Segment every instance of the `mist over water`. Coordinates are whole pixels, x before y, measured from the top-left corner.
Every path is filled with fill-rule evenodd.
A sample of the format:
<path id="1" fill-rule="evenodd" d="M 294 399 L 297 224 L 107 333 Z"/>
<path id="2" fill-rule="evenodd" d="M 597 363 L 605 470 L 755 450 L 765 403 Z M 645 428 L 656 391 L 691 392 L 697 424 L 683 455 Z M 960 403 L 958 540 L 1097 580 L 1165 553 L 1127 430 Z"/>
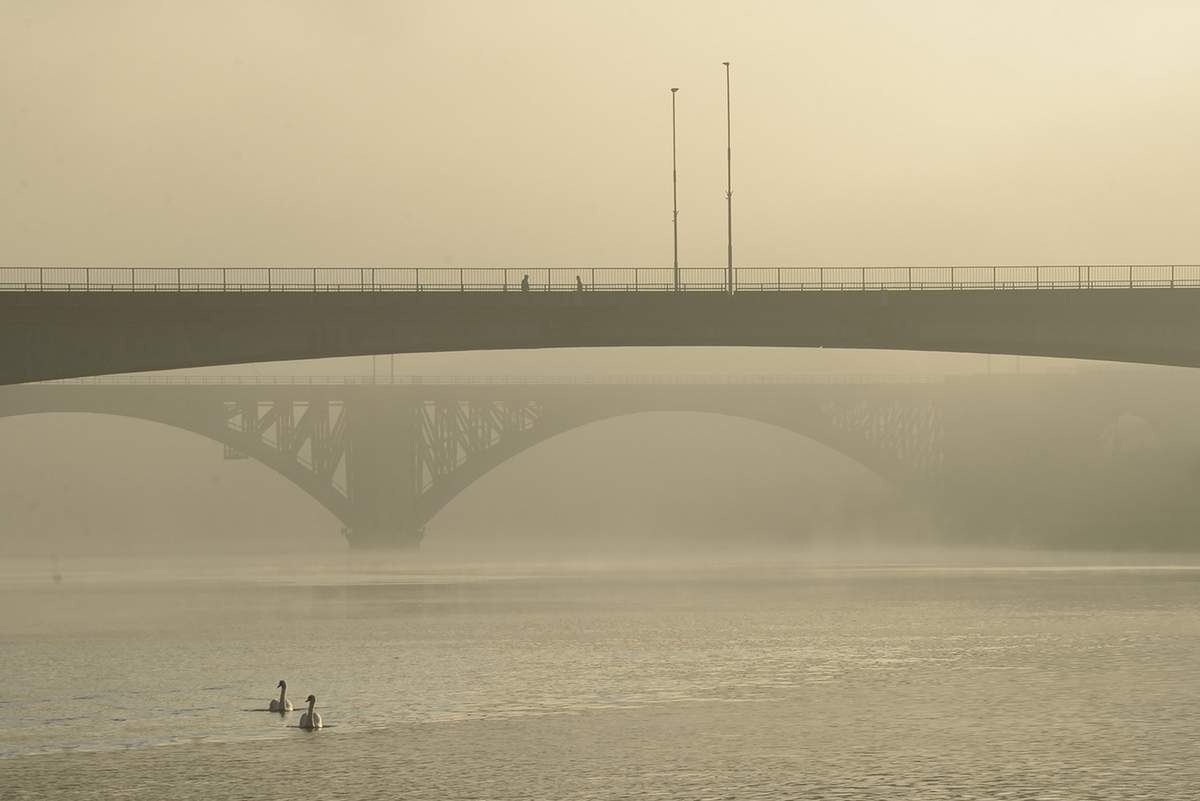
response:
<path id="1" fill-rule="evenodd" d="M 1168 550 L 1147 534 L 1148 513 L 1099 527 L 1074 551 L 1039 498 L 1078 491 L 1064 478 L 1016 499 L 1037 523 L 1034 550 L 995 538 L 983 513 L 951 527 L 866 466 L 798 434 L 736 418 L 694 413 L 648 413 L 602 421 L 550 439 L 480 478 L 433 519 L 420 550 L 385 554 L 347 551 L 334 519 L 295 487 L 253 461 L 223 461 L 215 443 L 158 425 L 89 415 L 39 415 L 0 421 L 19 460 L 1 467 L 13 514 L 5 522 L 0 577 L 1 770 L 12 798 L 292 798 L 298 781 L 312 794 L 360 797 L 465 798 L 764 797 L 883 799 L 1192 797 L 1200 702 L 1191 666 L 1200 661 L 1200 568 L 1187 519 L 1164 505 Z M 1110 460 L 1116 509 L 1135 509 L 1139 498 L 1178 495 L 1162 468 L 1185 463 L 1190 433 L 1167 442 L 1131 422 L 1096 429 L 1092 452 Z M 888 366 L 982 373 L 1005 386 L 1004 365 L 973 357 L 849 357 L 746 354 L 743 370 L 885 375 Z M 527 375 L 629 365 L 603 353 L 498 356 L 498 364 Z M 311 692 L 327 727 L 318 733 L 296 729 L 299 711 L 281 717 L 264 711 L 283 678 L 297 711 Z M 481 371 L 467 356 L 397 359 L 403 374 Z M 254 367 L 256 371 L 369 374 L 382 366 L 358 362 Z M 1078 365 L 1028 359 L 1011 377 L 1082 374 Z M 1109 378 L 1117 388 L 1178 380 L 1175 371 L 1132 371 Z M 718 354 L 689 354 L 694 373 L 715 372 Z M 1007 466 L 983 467 L 1001 479 Z"/>
<path id="2" fill-rule="evenodd" d="M 986 441 L 967 472 L 978 485 L 995 487 L 952 521 L 937 518 L 937 508 L 853 458 L 795 432 L 736 417 L 684 412 L 624 415 L 565 432 L 507 460 L 466 488 L 431 520 L 421 550 L 446 559 L 621 558 L 702 553 L 718 556 L 801 547 L 961 545 L 965 547 L 1195 551 L 1191 484 L 1196 474 L 1200 435 L 1178 424 L 1161 430 L 1134 415 L 1097 421 L 1083 442 L 1051 447 L 1024 465 L 996 462 Z M 0 464 L 0 555 L 25 556 L 326 552 L 344 548 L 340 521 L 279 474 L 254 460 L 225 461 L 220 443 L 144 420 L 86 414 L 0 417 L 0 430 L 11 458 Z M 1078 417 L 1077 401 L 1040 400 L 1041 418 L 1015 407 L 1003 390 L 1041 376 L 1112 375 L 1106 385 L 1173 400 L 1172 421 L 1187 421 L 1200 386 L 1180 382 L 1190 371 L 1064 360 L 929 353 L 725 348 L 665 348 L 409 355 L 236 366 L 192 372 L 215 380 L 223 376 L 299 377 L 350 376 L 387 382 L 393 376 L 535 378 L 718 377 L 804 376 L 850 381 L 991 377 L 996 388 L 976 391 L 971 409 L 981 425 L 1027 417 L 1020 430 L 1033 454 L 1056 425 Z M 1046 453 L 1109 466 L 1075 487 L 1075 466 L 1046 467 Z M 1038 401 L 1038 385 L 1024 392 Z"/>
<path id="3" fill-rule="evenodd" d="M 426 798 L 765 797 L 882 799 L 1191 797 L 1200 706 L 1191 666 L 1200 661 L 1200 563 L 1177 487 L 1187 481 L 1190 429 L 1168 440 L 1134 418 L 1099 425 L 1085 447 L 1111 463 L 1093 507 L 1047 506 L 1043 498 L 1081 492 L 1065 475 L 996 500 L 1022 507 L 1033 524 L 1022 541 L 997 537 L 984 510 L 950 524 L 865 465 L 799 434 L 725 415 L 655 412 L 603 421 L 551 438 L 480 478 L 434 518 L 416 552 L 348 552 L 332 516 L 279 476 L 252 461 L 224 461 L 215 442 L 142 421 L 87 415 L 42 415 L 0 420 L 14 458 L 0 468 L 9 515 L 0 528 L 0 713 L 0 769 L 12 798 L 292 798 L 300 781 L 312 794 Z M 967 356 L 743 352 L 742 374 L 924 375 L 989 375 L 999 389 L 1041 375 L 1074 377 L 1099 368 L 1030 358 L 1023 365 Z M 494 354 L 491 364 L 524 375 L 614 374 L 633 365 L 650 375 L 665 365 L 713 375 L 729 353 L 643 354 L 637 361 L 603 351 L 579 354 Z M 481 374 L 477 355 L 225 368 L 226 374 L 402 374 Z M 311 692 L 328 727 L 314 734 L 265 709 L 282 678 L 298 711 Z M 1147 389 L 1178 378 L 1178 371 L 1121 369 L 1108 386 Z M 1006 419 L 1006 402 L 982 396 L 984 419 Z M 1003 488 L 1009 466 L 976 465 Z"/>
<path id="4" fill-rule="evenodd" d="M 698 347 L 432 353 L 230 366 L 193 371 L 207 379 L 352 376 L 356 382 L 449 378 L 636 380 L 781 376 L 842 382 L 957 381 L 971 401 L 908 417 L 900 401 L 855 418 L 863 450 L 726 410 L 630 413 L 573 428 L 523 450 L 477 478 L 430 519 L 418 551 L 349 552 L 341 519 L 280 473 L 196 434 L 145 420 L 94 414 L 0 416 L 0 800 L 334 798 L 489 799 L 1194 800 L 1200 782 L 1200 416 L 1196 371 L 999 355 Z M 1014 2 L 543 1 L 44 3 L 16 0 L 0 6 L 0 267 L 99 267 L 374 266 L 529 269 L 618 265 L 741 265 L 1195 264 L 1200 5 L 1164 0 Z M 880 448 L 950 466 L 923 487 L 870 458 Z M 11 358 L 33 362 L 25 343 L 53 343 L 41 321 L 17 315 Z M 1012 342 L 1016 350 L 1086 353 L 1093 331 L 1068 331 L 1083 351 L 1040 350 L 1040 313 Z M 283 678 L 296 711 L 282 716 L 265 711 Z M 1173 348 L 1148 319 L 1144 356 Z M 309 693 L 327 727 L 297 728 Z M 162 333 L 137 320 L 129 337 Z"/>
<path id="5" fill-rule="evenodd" d="M 849 566 L 846 556 L 767 562 L 472 565 L 348 559 L 163 561 L 139 568 L 106 560 L 73 566 L 56 585 L 42 571 L 9 568 L 0 587 L 0 668 L 6 677 L 0 757 L 9 798 L 159 798 L 167 787 L 175 798 L 294 797 L 295 788 L 275 778 L 282 771 L 316 792 L 356 796 L 612 798 L 640 795 L 838 798 L 1121 797 L 1188 798 L 1199 776 L 1191 769 L 1200 702 L 1190 666 L 1196 664 L 1200 575 L 1196 568 L 1081 566 L 1067 557 L 1049 565 L 1026 553 L 1003 566 Z M 296 718 L 261 712 L 281 677 L 295 702 L 314 692 L 328 728 L 314 735 L 293 728 Z"/>

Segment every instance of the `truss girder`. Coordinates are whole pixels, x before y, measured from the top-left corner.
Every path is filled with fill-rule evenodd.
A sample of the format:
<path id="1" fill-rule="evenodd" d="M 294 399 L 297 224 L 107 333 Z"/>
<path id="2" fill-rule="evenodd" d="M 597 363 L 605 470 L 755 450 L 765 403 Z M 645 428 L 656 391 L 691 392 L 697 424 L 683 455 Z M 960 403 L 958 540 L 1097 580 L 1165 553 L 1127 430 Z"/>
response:
<path id="1" fill-rule="evenodd" d="M 795 431 L 831 446 L 900 484 L 920 484 L 944 474 L 946 464 L 947 420 L 945 401 L 950 396 L 938 389 L 818 387 L 786 388 L 627 387 L 515 388 L 510 386 L 455 388 L 260 386 L 153 388 L 123 387 L 43 387 L 26 394 L 28 410 L 94 411 L 155 420 L 222 441 L 228 453 L 249 455 L 289 478 L 341 519 L 345 526 L 417 530 L 469 484 L 513 455 L 553 435 L 605 418 L 646 411 L 697 411 L 750 418 Z"/>
<path id="2" fill-rule="evenodd" d="M 437 485 L 445 482 L 464 465 L 490 449 L 510 444 L 518 439 L 528 438 L 543 416 L 542 404 L 532 400 L 498 401 L 465 401 L 439 400 L 419 402 L 414 408 L 417 435 L 415 443 L 418 484 L 418 494 L 426 493 Z"/>
<path id="3" fill-rule="evenodd" d="M 309 473 L 316 482 L 330 485 L 341 497 L 349 497 L 345 481 L 335 478 L 346 457 L 346 417 L 342 401 L 332 401 L 321 398 L 298 401 L 286 395 L 272 395 L 266 399 L 250 396 L 223 401 L 226 432 L 245 453 L 272 451 L 281 462 L 293 462 Z"/>
<path id="4" fill-rule="evenodd" d="M 931 478 L 943 468 L 945 458 L 943 405 L 934 399 L 864 399 L 843 401 L 826 401 L 819 404 L 822 414 L 834 430 L 857 439 L 857 447 L 868 453 L 873 461 L 887 473 L 915 478 Z"/>
<path id="5" fill-rule="evenodd" d="M 409 441 L 395 443 L 395 458 L 413 460 L 413 486 L 394 489 L 411 496 L 412 506 L 429 517 L 476 477 L 513 454 L 549 435 L 544 402 L 530 398 L 470 399 L 439 398 L 414 400 L 407 406 Z M 917 480 L 934 478 L 945 464 L 943 407 L 938 399 L 836 396 L 813 402 L 808 398 L 793 409 L 783 426 L 822 440 L 889 476 Z M 348 425 L 371 425 L 371 420 L 353 420 L 344 401 L 318 397 L 300 401 L 284 395 L 264 398 L 252 396 L 225 401 L 224 414 L 228 430 L 238 438 L 234 445 L 253 453 L 248 444 L 275 451 L 281 460 L 294 462 L 310 473 L 316 483 L 329 486 L 353 504 L 356 496 L 345 478 L 352 453 L 348 451 Z M 569 409 L 557 409 L 556 432 L 596 419 L 594 410 L 575 416 Z M 636 404 L 623 411 L 638 411 Z"/>

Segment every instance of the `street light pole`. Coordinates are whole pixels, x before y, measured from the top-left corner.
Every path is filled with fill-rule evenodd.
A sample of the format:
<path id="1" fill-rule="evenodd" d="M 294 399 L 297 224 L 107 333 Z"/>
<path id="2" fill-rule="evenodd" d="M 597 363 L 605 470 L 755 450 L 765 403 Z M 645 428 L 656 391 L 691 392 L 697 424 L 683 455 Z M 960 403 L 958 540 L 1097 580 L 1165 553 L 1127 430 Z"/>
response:
<path id="1" fill-rule="evenodd" d="M 728 244 L 727 257 L 726 289 L 731 295 L 734 290 L 733 255 L 732 240 L 732 196 L 731 173 L 731 122 L 730 81 L 730 62 L 725 61 L 726 83 L 727 115 L 727 189 L 726 193 L 727 205 L 727 240 Z"/>
<path id="2" fill-rule="evenodd" d="M 680 288 L 679 259 L 678 252 L 678 216 L 677 193 L 677 162 L 676 139 L 676 94 L 679 88 L 674 86 L 671 90 L 672 110 L 672 172 L 673 194 L 673 235 L 674 239 L 673 254 L 673 283 L 674 291 L 678 292 Z"/>

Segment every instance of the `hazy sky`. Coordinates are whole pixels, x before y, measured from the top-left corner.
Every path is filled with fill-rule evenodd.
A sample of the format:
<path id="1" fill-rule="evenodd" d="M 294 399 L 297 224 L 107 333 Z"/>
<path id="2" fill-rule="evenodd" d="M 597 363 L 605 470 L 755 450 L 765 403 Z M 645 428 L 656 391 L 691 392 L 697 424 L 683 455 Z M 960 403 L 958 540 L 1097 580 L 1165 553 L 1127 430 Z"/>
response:
<path id="1" fill-rule="evenodd" d="M 681 262 L 716 265 L 724 260 L 724 61 L 732 60 L 736 260 L 741 264 L 1199 262 L 1200 4 L 1181 2 L 712 2 L 120 2 L 0 0 L 0 265 L 552 265 L 669 264 L 671 256 L 670 91 L 678 85 Z M 730 463 L 777 501 L 762 534 L 828 524 L 874 480 L 832 452 L 744 421 L 629 418 L 530 452 L 447 509 L 441 536 L 491 540 L 495 505 L 509 499 L 505 522 L 518 538 L 579 507 L 616 531 L 635 518 L 669 529 L 726 532 L 744 499 L 717 497 L 711 466 Z M 49 416 L 0 422 L 10 459 L 0 481 L 11 526 L 2 548 L 58 547 L 48 531 L 78 545 L 204 541 L 231 542 L 256 531 L 287 545 L 336 539 L 336 525 L 286 482 L 257 465 L 221 463 L 216 444 L 139 421 Z M 1011 357 L 794 350 L 650 349 L 410 355 L 396 359 L 398 373 L 984 372 L 1017 369 Z M 223 368 L 223 372 L 364 373 L 370 363 L 362 359 Z M 657 479 L 668 472 L 695 479 L 690 489 L 662 491 Z M 714 502 L 702 526 L 687 515 L 698 499 Z M 1048 360 L 1024 360 L 1025 370 L 1064 369 Z M 613 517 L 612 492 L 625 492 L 624 517 Z"/>
<path id="2" fill-rule="evenodd" d="M 1195 261 L 1200 177 L 1200 5 L 1188 2 L 712 2 L 117 2 L 8 0 L 0 5 L 0 239 L 4 264 L 661 264 L 670 262 L 670 85 L 679 90 L 681 249 L 685 264 L 721 263 L 724 239 L 724 59 L 733 61 L 736 251 L 742 264 L 1138 261 Z"/>

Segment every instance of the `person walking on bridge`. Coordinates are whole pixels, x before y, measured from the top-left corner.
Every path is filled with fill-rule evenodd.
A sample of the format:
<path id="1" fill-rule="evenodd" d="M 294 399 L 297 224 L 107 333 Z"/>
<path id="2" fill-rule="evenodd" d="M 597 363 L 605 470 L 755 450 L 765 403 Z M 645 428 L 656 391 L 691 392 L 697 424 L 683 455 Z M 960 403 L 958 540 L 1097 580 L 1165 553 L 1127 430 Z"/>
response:
<path id="1" fill-rule="evenodd" d="M 525 274 L 522 279 L 520 284 L 520 288 L 522 292 L 528 292 L 530 288 L 529 275 Z"/>
<path id="2" fill-rule="evenodd" d="M 576 275 L 576 292 L 584 292 L 584 286 L 579 275 Z"/>

